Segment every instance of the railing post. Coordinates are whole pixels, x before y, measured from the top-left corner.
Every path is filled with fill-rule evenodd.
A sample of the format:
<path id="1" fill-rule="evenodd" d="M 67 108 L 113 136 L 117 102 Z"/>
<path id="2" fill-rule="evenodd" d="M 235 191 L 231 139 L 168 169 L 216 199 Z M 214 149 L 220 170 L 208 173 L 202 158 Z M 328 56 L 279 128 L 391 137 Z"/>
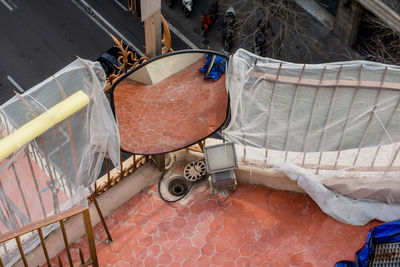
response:
<path id="1" fill-rule="evenodd" d="M 61 220 L 59 220 L 60 225 L 64 242 L 66 251 L 67 251 L 67 254 L 70 266 L 74 267 L 73 263 L 68 241 L 67 234 L 65 228 L 65 226 L 62 218 Z"/>
<path id="2" fill-rule="evenodd" d="M 39 187 L 37 179 L 32 163 L 31 159 L 29 154 L 28 147 L 27 148 L 25 151 L 25 156 L 27 159 L 28 164 L 31 174 L 32 175 L 35 187 L 40 203 L 43 214 L 44 217 L 48 217 L 47 216 L 44 206 L 42 197 L 39 190 Z"/>
<path id="3" fill-rule="evenodd" d="M 48 267 L 51 267 L 51 264 L 47 249 L 41 228 L 38 228 L 37 230 L 40 238 L 42 247 Z"/>
<path id="4" fill-rule="evenodd" d="M 268 133 L 269 128 L 272 114 L 273 108 L 274 98 L 275 100 L 276 89 L 277 81 L 279 78 L 283 63 L 281 62 L 275 78 L 273 82 L 273 91 L 271 95 L 271 97 L 269 109 L 267 116 L 268 116 L 267 126 L 266 130 L 265 145 L 265 150 L 266 148 L 265 154 L 265 158 L 264 162 L 266 162 L 267 161 L 268 153 L 269 138 Z"/>
<path id="5" fill-rule="evenodd" d="M 314 99 L 311 113 L 309 123 L 306 134 L 305 139 L 303 142 L 304 146 L 303 148 L 303 152 L 304 152 L 302 161 L 302 165 L 303 167 L 305 163 L 306 155 L 308 148 L 308 142 L 310 133 L 312 126 L 316 104 L 318 100 L 320 90 L 320 86 L 319 85 L 316 89 L 316 93 Z M 322 82 L 325 74 L 326 68 L 326 66 L 325 66 L 322 72 L 320 80 L 320 85 Z"/>
<path id="6" fill-rule="evenodd" d="M 342 136 L 341 135 L 340 143 L 338 149 L 338 154 L 337 152 L 336 159 L 334 165 L 334 169 L 336 169 L 337 165 L 342 149 L 342 148 L 347 131 L 349 119 L 351 116 L 355 100 L 359 91 L 361 82 L 362 80 L 362 74 L 363 66 L 361 63 L 360 66 L 358 80 L 358 84 L 356 89 L 353 95 L 352 101 L 350 105 L 349 111 L 348 111 L 346 120 Z"/>
<path id="7" fill-rule="evenodd" d="M 376 95 L 374 106 L 367 124 L 366 128 L 365 128 L 358 148 L 357 154 L 354 160 L 353 165 L 355 165 L 359 156 L 362 146 L 368 131 L 376 110 L 382 90 L 382 87 L 384 83 L 386 76 L 388 68 L 386 67 L 385 67 L 380 86 L 378 90 L 377 97 Z"/>
<path id="8" fill-rule="evenodd" d="M 93 266 L 93 267 L 97 267 L 99 266 L 97 256 L 94 238 L 92 227 L 89 210 L 87 209 L 83 211 L 83 217 L 85 228 L 87 238 L 89 247 L 91 262 Z"/>
<path id="9" fill-rule="evenodd" d="M 113 240 L 110 233 L 101 210 L 98 204 L 96 197 L 95 196 L 90 200 L 92 200 L 95 206 L 96 210 L 97 211 L 100 218 L 102 224 L 108 237 L 107 242 L 113 242 Z"/>
<path id="10" fill-rule="evenodd" d="M 318 161 L 318 166 L 316 172 L 317 175 L 319 172 L 322 159 L 323 152 L 323 148 L 325 144 L 326 132 L 326 127 L 330 121 L 330 120 L 335 102 L 338 86 L 339 80 L 340 82 L 340 77 L 342 69 L 343 66 L 339 66 L 341 67 L 339 68 L 336 80 L 336 85 L 334 89 L 333 94 L 331 99 L 328 113 L 327 118 L 324 124 L 322 139 L 320 143 L 319 148 L 320 153 Z"/>
<path id="11" fill-rule="evenodd" d="M 28 267 L 28 264 L 26 259 L 25 254 L 22 247 L 21 243 L 20 238 L 19 236 L 16 236 L 15 239 L 20 253 L 22 261 L 23 261 L 25 267 Z"/>
<path id="12" fill-rule="evenodd" d="M 123 164 L 122 151 L 120 151 L 120 162 L 121 168 L 120 177 L 121 181 L 124 177 L 124 171 Z"/>
<path id="13" fill-rule="evenodd" d="M 111 179 L 110 168 L 109 163 L 109 159 L 107 156 L 106 161 L 107 177 L 107 188 L 110 188 L 111 186 Z"/>
<path id="14" fill-rule="evenodd" d="M 304 64 L 298 79 L 295 90 L 295 94 L 292 100 L 292 102 L 290 108 L 288 124 L 286 137 L 285 144 L 285 156 L 284 160 L 287 161 L 288 153 L 290 142 L 290 134 L 291 126 L 295 112 L 296 107 L 296 103 L 298 95 L 300 84 L 302 78 L 305 70 L 306 64 Z"/>

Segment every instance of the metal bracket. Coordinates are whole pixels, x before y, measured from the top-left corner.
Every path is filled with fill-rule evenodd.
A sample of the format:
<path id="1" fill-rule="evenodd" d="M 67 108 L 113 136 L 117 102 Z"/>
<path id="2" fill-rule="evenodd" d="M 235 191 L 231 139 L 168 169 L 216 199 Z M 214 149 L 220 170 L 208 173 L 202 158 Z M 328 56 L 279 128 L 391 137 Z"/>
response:
<path id="1" fill-rule="evenodd" d="M 157 155 L 152 155 L 152 161 L 157 168 L 162 172 L 166 171 L 165 170 L 165 154 L 155 154 Z"/>

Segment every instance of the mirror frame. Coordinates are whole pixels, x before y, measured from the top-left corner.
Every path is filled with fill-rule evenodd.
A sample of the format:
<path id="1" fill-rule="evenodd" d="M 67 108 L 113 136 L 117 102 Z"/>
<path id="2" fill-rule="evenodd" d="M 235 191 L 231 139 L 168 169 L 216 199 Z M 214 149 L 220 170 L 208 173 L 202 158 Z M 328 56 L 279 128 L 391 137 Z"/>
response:
<path id="1" fill-rule="evenodd" d="M 182 54 L 197 53 L 201 53 L 205 54 L 206 53 L 223 57 L 226 61 L 226 66 L 227 66 L 230 59 L 227 55 L 221 52 L 203 49 L 188 49 L 184 50 L 175 51 L 160 55 L 152 58 L 131 69 L 120 77 L 113 84 L 110 89 L 110 104 L 115 120 L 117 121 L 115 110 L 114 95 L 114 91 L 117 85 L 124 80 L 134 72 L 147 65 L 159 59 L 162 59 L 171 56 Z M 187 147 L 191 146 L 209 137 L 221 129 L 226 123 L 230 114 L 230 99 L 229 92 L 227 92 L 228 97 L 226 113 L 225 119 L 223 123 L 214 131 L 208 135 L 201 139 L 186 146 Z M 184 148 L 181 148 L 173 150 L 164 152 L 159 154 L 165 154 L 177 151 Z M 133 154 L 137 154 L 125 150 L 121 148 L 122 151 Z M 155 155 L 153 154 L 139 154 L 142 155 Z M 226 67 L 225 72 L 225 76 L 226 74 L 227 67 Z"/>

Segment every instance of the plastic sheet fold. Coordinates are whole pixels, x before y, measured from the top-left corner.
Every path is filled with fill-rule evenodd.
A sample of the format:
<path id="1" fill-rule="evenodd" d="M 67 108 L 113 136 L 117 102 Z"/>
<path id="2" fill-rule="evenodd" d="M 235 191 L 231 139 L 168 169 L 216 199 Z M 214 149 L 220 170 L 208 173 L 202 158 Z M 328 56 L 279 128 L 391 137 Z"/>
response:
<path id="1" fill-rule="evenodd" d="M 231 119 L 224 133 L 226 139 L 234 142 L 241 147 L 238 152 L 243 164 L 271 167 L 277 168 L 304 189 L 327 214 L 343 222 L 356 225 L 362 225 L 373 219 L 388 221 L 400 219 L 400 203 L 396 197 L 400 190 L 400 67 L 365 61 L 355 61 L 320 64 L 298 64 L 260 57 L 239 48 L 230 59 L 227 72 L 226 86 L 230 96 Z"/>
<path id="2" fill-rule="evenodd" d="M 120 143 L 118 129 L 107 99 L 103 91 L 106 83 L 106 78 L 100 63 L 77 59 L 54 75 L 20 95 L 15 96 L 0 107 L 0 144 L 11 149 L 3 150 L 5 158 L 0 161 L 0 235 L 67 209 L 76 204 L 87 205 L 87 197 L 101 170 L 106 155 L 117 166 L 120 159 Z M 9 266 L 18 259 L 19 252 L 14 241 L 0 246 L 0 255 L 5 265 Z M 25 254 L 39 243 L 37 233 L 30 235 L 24 235 L 22 241 Z M 46 236 L 52 227 L 42 230 Z"/>

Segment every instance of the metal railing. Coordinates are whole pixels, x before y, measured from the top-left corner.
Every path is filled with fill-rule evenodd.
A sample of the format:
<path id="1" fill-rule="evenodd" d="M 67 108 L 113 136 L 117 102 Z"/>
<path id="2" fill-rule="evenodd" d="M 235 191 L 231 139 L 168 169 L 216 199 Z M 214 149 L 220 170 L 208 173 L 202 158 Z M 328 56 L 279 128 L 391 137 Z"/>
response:
<path id="1" fill-rule="evenodd" d="M 313 169 L 317 175 L 320 170 L 331 170 L 346 169 L 354 171 L 371 171 L 384 172 L 400 170 L 399 160 L 400 144 L 393 141 L 390 145 L 392 146 L 392 156 L 383 163 L 383 157 L 384 138 L 396 123 L 394 118 L 398 113 L 398 109 L 400 105 L 400 97 L 399 84 L 387 81 L 388 66 L 383 71 L 381 77 L 374 81 L 363 80 L 363 65 L 358 66 L 358 79 L 350 80 L 341 79 L 342 65 L 338 68 L 336 79 L 325 79 L 326 67 L 321 71 L 321 75 L 319 79 L 304 78 L 306 64 L 299 70 L 299 77 L 291 77 L 282 75 L 282 62 L 274 74 L 253 71 L 249 79 L 258 79 L 251 88 L 256 87 L 257 83 L 265 81 L 271 84 L 271 95 L 268 100 L 270 104 L 267 113 L 264 147 L 265 151 L 264 162 L 267 162 L 273 150 L 283 153 L 275 153 L 282 160 L 289 161 L 288 154 L 293 152 L 300 160 L 295 162 L 298 166 Z M 294 87 L 294 91 L 288 113 L 286 136 L 275 137 L 285 145 L 280 149 L 270 149 L 272 127 L 271 122 L 276 113 L 274 109 L 279 105 L 277 98 L 278 91 L 287 88 L 277 88 L 281 85 Z M 371 109 L 365 111 L 366 123 L 359 129 L 360 135 L 357 145 L 351 148 L 355 151 L 344 160 L 345 142 L 349 137 L 349 129 L 353 127 L 351 115 L 355 108 L 355 100 L 361 93 L 361 89 L 375 90 L 376 94 L 370 98 Z M 313 88 L 315 92 L 313 102 L 309 114 L 304 114 L 306 126 L 301 149 L 294 152 L 290 150 L 292 133 L 291 132 L 292 126 L 295 122 L 296 105 L 303 100 L 299 100 L 300 91 L 305 88 Z M 347 116 L 343 122 L 344 127 L 341 133 L 339 142 L 335 150 L 326 151 L 327 143 L 327 130 L 330 124 L 335 123 L 332 120 L 335 108 L 344 103 L 338 103 L 338 90 L 352 89 L 352 98 L 349 104 Z M 322 132 L 318 148 L 311 150 L 312 134 L 316 116 L 321 116 L 316 112 L 317 106 L 325 103 L 320 95 L 321 89 L 333 91 L 327 113 L 325 123 L 322 128 Z M 377 113 L 384 103 L 382 95 L 389 92 L 393 94 L 393 104 L 385 123 L 381 122 Z M 379 122 L 383 132 L 374 146 L 366 147 L 366 140 L 376 133 L 371 124 L 375 118 Z M 251 95 L 243 97 L 244 113 L 244 121 L 249 121 L 249 109 L 253 106 Z M 244 146 L 243 157 L 246 162 L 248 152 L 246 147 L 250 141 L 246 130 L 242 127 L 241 141 Z M 333 156 L 333 162 L 324 163 L 327 154 L 337 153 Z M 368 160 L 360 160 L 368 156 Z M 286 123 L 284 118 L 281 123 Z M 316 160 L 314 156 L 318 153 Z"/>
<path id="2" fill-rule="evenodd" d="M 107 157 L 105 161 L 106 165 L 107 173 L 106 172 L 107 178 L 105 181 L 99 182 L 99 180 L 96 181 L 94 187 L 94 191 L 89 198 L 90 200 L 102 194 L 117 184 L 126 177 L 133 173 L 139 168 L 144 165 L 150 160 L 150 156 L 144 156 L 132 155 L 131 159 L 131 163 L 126 167 L 124 167 L 124 163 L 121 156 L 120 164 L 122 169 L 116 174 L 112 176 L 111 173 L 109 160 Z"/>
<path id="3" fill-rule="evenodd" d="M 89 258 L 85 259 L 81 248 L 79 248 L 80 264 L 79 266 L 88 266 L 90 265 L 95 267 L 99 266 L 97 256 L 91 222 L 89 210 L 80 206 L 76 206 L 70 209 L 51 216 L 31 224 L 26 225 L 15 230 L 2 235 L 0 235 L 0 244 L 2 244 L 13 239 L 15 240 L 24 266 L 29 266 L 27 259 L 22 246 L 21 237 L 26 234 L 36 232 L 39 237 L 45 259 L 48 266 L 52 266 L 43 233 L 42 228 L 54 224 L 58 223 L 61 229 L 62 234 L 68 258 L 69 265 L 74 267 L 74 263 L 72 259 L 67 233 L 65 228 L 64 221 L 67 219 L 81 214 L 83 218 L 89 250 Z M 3 267 L 4 265 L 0 257 L 0 266 Z M 60 257 L 58 260 L 61 266 L 63 266 Z"/>
<path id="4" fill-rule="evenodd" d="M 60 190 L 71 199 L 75 193 L 74 188 L 68 178 L 68 170 L 63 169 L 63 164 L 52 162 L 50 156 L 58 154 L 60 159 L 64 161 L 63 156 L 66 151 L 62 149 L 68 144 L 57 138 L 57 147 L 52 151 L 47 151 L 42 149 L 44 146 L 39 143 L 44 139 L 40 135 L 37 139 L 27 144 L 25 148 L 12 157 L 19 157 L 19 161 L 26 165 L 25 171 L 31 178 L 33 187 L 28 191 L 24 188 L 23 181 L 20 170 L 16 168 L 15 163 L 10 164 L 18 194 L 22 200 L 22 204 L 16 203 L 12 194 L 5 189 L 5 184 L 0 179 L 0 221 L 3 226 L 1 231 L 7 236 L 7 232 L 19 232 L 31 225 L 35 220 L 31 215 L 29 200 L 34 196 L 40 210 L 41 218 L 44 218 L 44 222 L 50 222 L 53 217 L 66 212 L 60 212 L 60 204 L 58 194 Z M 94 204 L 108 237 L 108 241 L 112 241 L 111 235 L 108 228 L 101 210 L 97 202 L 96 197 L 102 194 L 117 184 L 149 161 L 150 156 L 139 156 L 133 155 L 131 163 L 123 162 L 121 157 L 121 168 L 118 172 L 110 170 L 109 160 L 105 159 L 107 170 L 107 180 L 101 179 L 94 183 L 93 189 L 87 198 Z M 15 128 L 2 111 L 0 113 L 0 134 L 5 135 L 14 132 Z M 17 255 L 16 251 L 17 246 L 8 242 L 2 242 L 0 245 L 0 255 Z M 65 140 L 70 141 L 74 139 L 73 134 L 67 131 L 62 131 L 61 125 L 56 125 L 53 130 L 56 136 L 65 135 Z M 43 197 L 43 191 L 50 190 L 52 197 L 52 204 L 47 204 Z M 40 176 L 43 175 L 48 176 L 47 187 L 43 188 Z M 31 233 L 30 240 L 38 237 Z M 49 211 L 49 206 L 53 206 L 53 210 Z M 61 227 L 63 228 L 63 222 L 60 222 Z M 23 238 L 28 239 L 28 234 Z M 42 232 L 39 228 L 38 232 Z"/>

